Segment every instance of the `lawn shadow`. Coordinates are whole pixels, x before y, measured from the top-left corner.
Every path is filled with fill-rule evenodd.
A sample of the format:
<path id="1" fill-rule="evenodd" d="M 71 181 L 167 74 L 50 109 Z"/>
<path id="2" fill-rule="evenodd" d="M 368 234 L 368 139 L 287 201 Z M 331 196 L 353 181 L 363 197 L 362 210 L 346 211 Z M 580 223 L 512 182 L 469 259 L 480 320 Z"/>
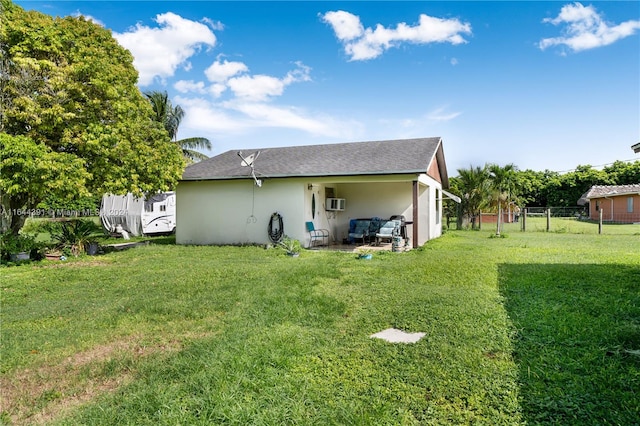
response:
<path id="1" fill-rule="evenodd" d="M 610 264 L 501 264 L 499 268 L 499 284 L 507 312 L 513 325 L 512 337 L 515 361 L 518 366 L 521 401 L 524 418 L 528 424 L 637 424 L 640 414 L 640 299 L 640 267 Z"/>

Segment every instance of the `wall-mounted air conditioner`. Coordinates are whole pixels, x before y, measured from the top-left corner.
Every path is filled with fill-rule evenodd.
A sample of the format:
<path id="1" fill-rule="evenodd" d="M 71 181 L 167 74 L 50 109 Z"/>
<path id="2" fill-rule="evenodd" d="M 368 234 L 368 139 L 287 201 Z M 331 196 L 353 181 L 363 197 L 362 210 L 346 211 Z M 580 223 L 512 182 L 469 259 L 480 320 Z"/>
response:
<path id="1" fill-rule="evenodd" d="M 337 198 L 327 198 L 326 201 L 326 210 L 331 211 L 344 211 L 345 209 L 345 199 Z"/>

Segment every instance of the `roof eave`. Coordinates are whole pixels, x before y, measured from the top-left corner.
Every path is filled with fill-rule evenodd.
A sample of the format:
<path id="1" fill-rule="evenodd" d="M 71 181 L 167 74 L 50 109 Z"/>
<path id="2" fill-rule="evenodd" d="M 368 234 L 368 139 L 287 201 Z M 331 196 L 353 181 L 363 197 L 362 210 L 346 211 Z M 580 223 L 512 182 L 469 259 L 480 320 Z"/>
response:
<path id="1" fill-rule="evenodd" d="M 260 178 L 302 178 L 342 176 L 372 176 L 395 175 L 402 175 L 425 174 L 426 170 L 400 170 L 396 171 L 385 171 L 350 173 L 348 172 L 322 173 L 312 173 L 290 174 L 281 174 L 258 176 Z M 251 175 L 245 176 L 227 176 L 205 177 L 197 177 L 183 178 L 178 181 L 212 181 L 227 180 L 252 179 Z"/>
<path id="2" fill-rule="evenodd" d="M 624 192 L 610 193 L 595 195 L 585 197 L 587 200 L 601 198 L 613 197 L 618 196 L 639 195 L 640 195 L 640 192 L 636 191 L 631 191 L 629 192 Z"/>

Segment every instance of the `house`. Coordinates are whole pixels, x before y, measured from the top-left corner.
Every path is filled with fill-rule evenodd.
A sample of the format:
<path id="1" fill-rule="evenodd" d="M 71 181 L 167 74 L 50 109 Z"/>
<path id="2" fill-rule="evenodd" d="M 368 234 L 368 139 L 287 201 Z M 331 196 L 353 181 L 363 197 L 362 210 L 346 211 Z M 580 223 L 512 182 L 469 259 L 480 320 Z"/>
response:
<path id="1" fill-rule="evenodd" d="M 640 223 L 640 184 L 632 184 L 630 185 L 597 185 L 593 186 L 582 196 L 578 202 L 579 205 L 589 204 L 589 218 L 593 220 L 599 220 L 599 216 L 601 211 L 603 221 L 608 221 L 620 223 Z"/>
<path id="2" fill-rule="evenodd" d="M 177 244 L 266 244 L 270 242 L 269 232 L 276 230 L 309 246 L 306 222 L 313 222 L 315 229 L 329 229 L 331 243 L 341 243 L 347 238 L 351 219 L 379 217 L 387 219 L 394 215 L 404 215 L 407 225 L 406 232 L 413 247 L 417 247 L 429 240 L 440 236 L 442 231 L 442 197 L 455 197 L 445 191 L 449 185 L 441 137 L 299 146 L 225 152 L 187 167 L 177 187 Z"/>

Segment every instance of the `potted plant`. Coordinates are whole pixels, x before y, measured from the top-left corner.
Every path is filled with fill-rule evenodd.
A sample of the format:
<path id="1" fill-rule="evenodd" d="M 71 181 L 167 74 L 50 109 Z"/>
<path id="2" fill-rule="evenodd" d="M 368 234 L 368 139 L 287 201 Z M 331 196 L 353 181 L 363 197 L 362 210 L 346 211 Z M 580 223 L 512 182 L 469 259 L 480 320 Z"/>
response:
<path id="1" fill-rule="evenodd" d="M 30 260 L 30 255 L 32 250 L 37 249 L 37 244 L 34 236 L 26 234 L 13 235 L 12 233 L 7 233 L 2 236 L 2 258 L 13 262 L 25 260 Z"/>
<path id="2" fill-rule="evenodd" d="M 280 243 L 279 241 L 279 246 L 285 250 L 288 255 L 294 257 L 298 257 L 300 252 L 302 248 L 301 243 L 297 239 L 293 239 L 285 235 Z"/>
<path id="3" fill-rule="evenodd" d="M 373 255 L 373 250 L 368 248 L 362 248 L 358 250 L 358 258 L 361 259 L 367 260 L 371 260 Z"/>

